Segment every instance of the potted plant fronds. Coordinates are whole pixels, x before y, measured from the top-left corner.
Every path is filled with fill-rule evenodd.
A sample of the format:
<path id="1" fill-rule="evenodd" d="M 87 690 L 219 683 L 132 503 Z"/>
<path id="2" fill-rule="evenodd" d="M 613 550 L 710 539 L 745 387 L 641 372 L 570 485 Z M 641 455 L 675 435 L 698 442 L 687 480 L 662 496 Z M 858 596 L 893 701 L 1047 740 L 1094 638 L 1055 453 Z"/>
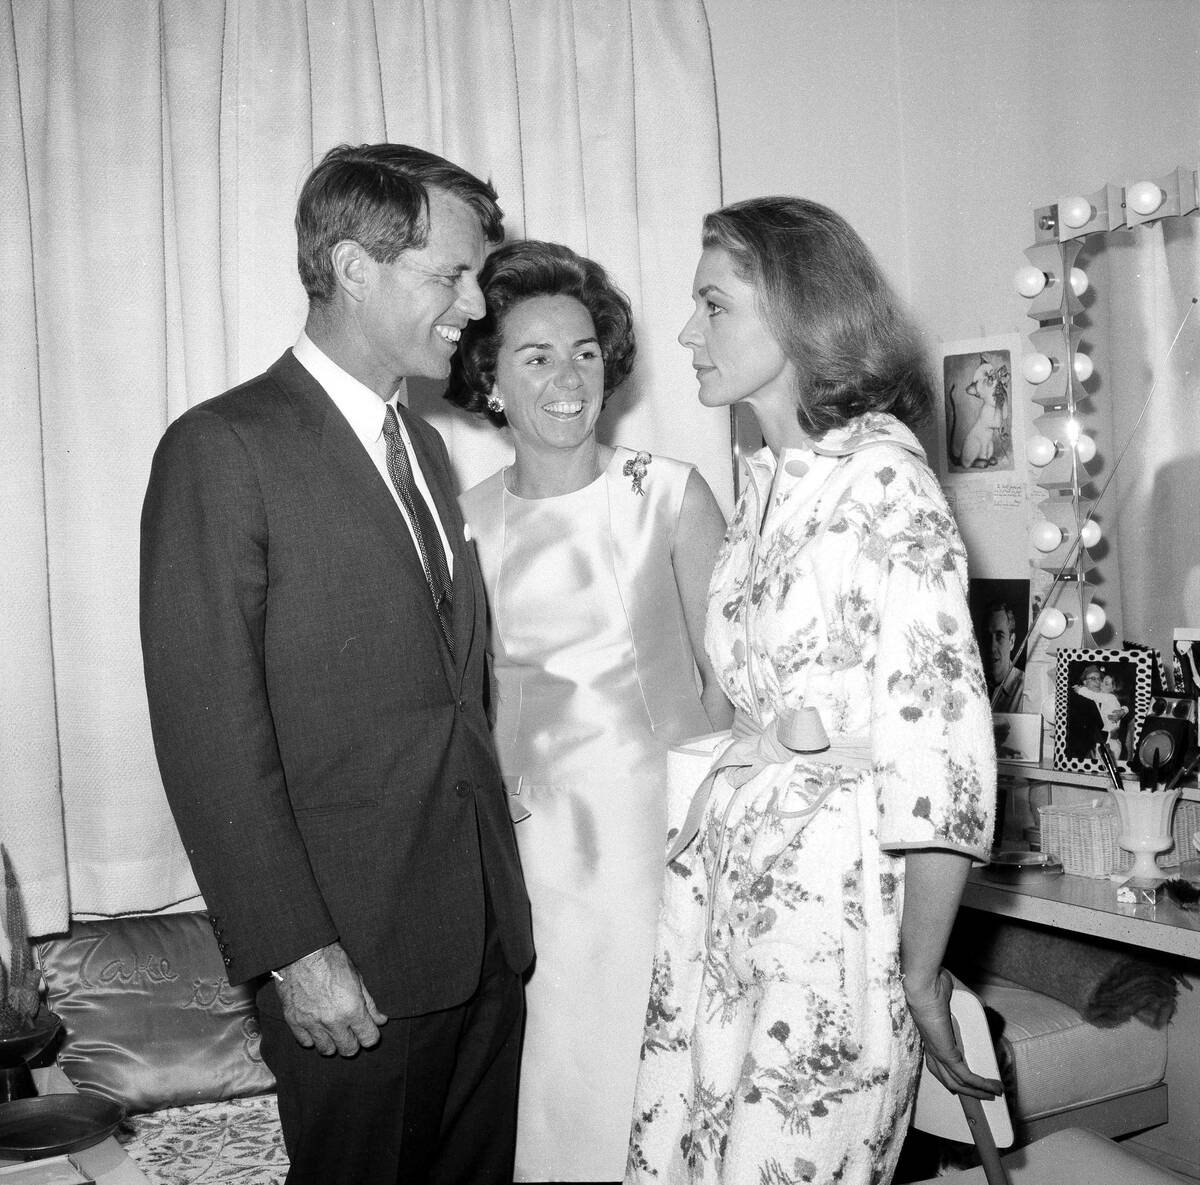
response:
<path id="1" fill-rule="evenodd" d="M 29 943 L 24 906 L 16 876 L 7 850 L 0 844 L 0 858 L 3 864 L 5 900 L 5 929 L 9 940 L 10 954 L 7 961 L 0 950 L 0 1101 L 32 1096 L 35 1092 L 27 1061 L 43 1050 L 60 1028 L 60 1019 L 43 1005 L 40 988 L 40 978 Z"/>

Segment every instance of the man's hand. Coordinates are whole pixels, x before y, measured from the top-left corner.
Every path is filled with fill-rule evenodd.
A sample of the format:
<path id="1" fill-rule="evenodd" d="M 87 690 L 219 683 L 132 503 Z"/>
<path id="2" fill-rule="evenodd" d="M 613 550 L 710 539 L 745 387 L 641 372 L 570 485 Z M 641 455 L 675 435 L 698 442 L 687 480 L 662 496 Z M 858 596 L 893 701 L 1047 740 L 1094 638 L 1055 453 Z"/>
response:
<path id="1" fill-rule="evenodd" d="M 378 1043 L 380 1036 L 378 1025 L 386 1023 L 387 1017 L 379 1011 L 351 961 L 339 943 L 335 942 L 281 968 L 275 980 L 286 1021 L 299 1043 L 306 1048 L 315 1047 L 323 1056 L 331 1056 L 336 1052 L 347 1058 Z"/>
<path id="2" fill-rule="evenodd" d="M 923 1041 L 926 1064 L 933 1075 L 951 1092 L 981 1099 L 990 1099 L 1003 1093 L 1003 1083 L 974 1074 L 966 1064 L 963 1051 L 956 1039 L 950 1012 L 950 998 L 953 991 L 953 982 L 949 973 L 941 969 L 932 985 L 927 990 L 911 984 L 907 976 L 904 982 L 907 1002 Z"/>

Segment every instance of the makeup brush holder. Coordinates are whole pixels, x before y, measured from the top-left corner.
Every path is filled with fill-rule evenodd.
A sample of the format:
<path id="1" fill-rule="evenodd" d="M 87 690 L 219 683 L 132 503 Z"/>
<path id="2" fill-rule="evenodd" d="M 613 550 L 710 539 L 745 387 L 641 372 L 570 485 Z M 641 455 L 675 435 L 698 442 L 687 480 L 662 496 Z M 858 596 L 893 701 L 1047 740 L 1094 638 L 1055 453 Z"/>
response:
<path id="1" fill-rule="evenodd" d="M 1114 788 L 1109 791 L 1116 803 L 1119 821 L 1118 845 L 1135 857 L 1130 877 L 1158 880 L 1165 879 L 1157 864 L 1156 855 L 1171 848 L 1174 841 L 1171 825 L 1173 812 L 1180 795 L 1179 789 L 1167 791 L 1144 791 L 1118 790 Z"/>

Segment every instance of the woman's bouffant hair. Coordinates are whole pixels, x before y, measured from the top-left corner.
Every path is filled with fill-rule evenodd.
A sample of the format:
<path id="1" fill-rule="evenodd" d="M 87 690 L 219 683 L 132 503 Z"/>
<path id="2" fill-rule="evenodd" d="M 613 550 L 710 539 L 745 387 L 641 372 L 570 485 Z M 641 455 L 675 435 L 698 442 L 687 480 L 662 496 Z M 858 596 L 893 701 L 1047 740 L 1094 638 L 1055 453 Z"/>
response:
<path id="1" fill-rule="evenodd" d="M 736 202 L 704 217 L 702 245 L 727 250 L 739 277 L 756 288 L 759 313 L 798 373 L 797 417 L 804 432 L 817 437 L 866 412 L 889 412 L 911 427 L 926 418 L 932 405 L 932 389 L 915 328 L 862 239 L 839 214 L 820 204 L 800 198 L 774 196 Z"/>
<path id="2" fill-rule="evenodd" d="M 504 245 L 489 256 L 478 278 L 487 306 L 486 315 L 465 328 L 452 363 L 445 399 L 469 412 L 484 416 L 500 427 L 507 422 L 504 413 L 490 410 L 486 402 L 494 387 L 497 358 L 507 312 L 525 300 L 542 296 L 566 296 L 581 302 L 591 316 L 604 363 L 604 400 L 624 381 L 632 370 L 636 349 L 630 302 L 623 292 L 615 286 L 602 266 L 561 244 L 536 240 L 521 240 Z"/>

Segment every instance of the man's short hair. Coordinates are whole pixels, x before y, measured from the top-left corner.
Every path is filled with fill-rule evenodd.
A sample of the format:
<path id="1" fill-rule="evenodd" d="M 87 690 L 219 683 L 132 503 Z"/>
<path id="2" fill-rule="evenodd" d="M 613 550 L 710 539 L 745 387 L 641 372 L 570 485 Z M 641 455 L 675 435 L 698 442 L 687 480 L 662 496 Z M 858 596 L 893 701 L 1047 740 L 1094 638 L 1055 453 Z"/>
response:
<path id="1" fill-rule="evenodd" d="M 1002 601 L 997 601 L 989 605 L 986 617 L 990 619 L 990 617 L 997 613 L 1003 613 L 1006 617 L 1010 632 L 1015 635 L 1017 620 L 1015 612 L 1011 606 L 1006 602 Z"/>
<path id="2" fill-rule="evenodd" d="M 354 146 L 339 145 L 328 152 L 306 180 L 297 203 L 296 222 L 299 277 L 311 302 L 326 302 L 332 299 L 337 285 L 330 254 L 336 244 L 349 239 L 359 243 L 376 262 L 392 264 L 402 251 L 424 247 L 428 237 L 429 190 L 440 190 L 464 201 L 476 214 L 488 243 L 503 241 L 503 215 L 491 185 L 442 157 L 412 146 L 383 143 Z"/>

